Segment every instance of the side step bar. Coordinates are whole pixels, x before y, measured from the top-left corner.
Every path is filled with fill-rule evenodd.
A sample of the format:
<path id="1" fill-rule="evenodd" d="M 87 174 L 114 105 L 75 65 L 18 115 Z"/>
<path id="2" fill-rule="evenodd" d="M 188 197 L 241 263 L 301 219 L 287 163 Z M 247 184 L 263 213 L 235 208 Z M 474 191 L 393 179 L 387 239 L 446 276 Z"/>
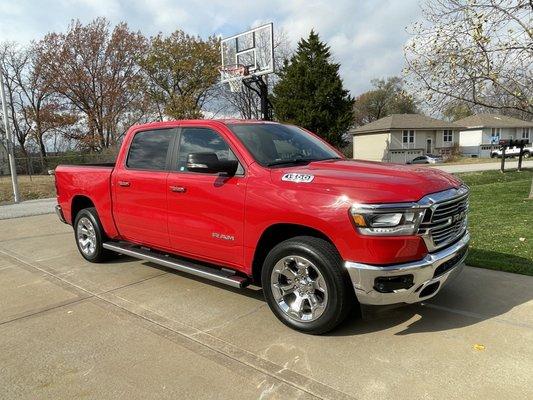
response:
<path id="1" fill-rule="evenodd" d="M 233 287 L 240 288 L 246 287 L 249 283 L 247 278 L 237 275 L 232 271 L 224 269 L 218 269 L 199 264 L 186 260 L 184 260 L 167 255 L 156 253 L 150 251 L 128 243 L 107 242 L 102 244 L 104 248 L 115 252 L 151 262 L 180 271 L 228 285 Z"/>

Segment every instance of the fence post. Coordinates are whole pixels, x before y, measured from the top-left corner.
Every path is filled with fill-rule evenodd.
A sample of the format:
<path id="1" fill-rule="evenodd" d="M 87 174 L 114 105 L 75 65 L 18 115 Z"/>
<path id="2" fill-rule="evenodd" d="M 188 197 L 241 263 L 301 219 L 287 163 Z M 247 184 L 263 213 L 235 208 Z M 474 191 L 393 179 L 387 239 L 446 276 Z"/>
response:
<path id="1" fill-rule="evenodd" d="M 29 156 L 27 158 L 26 156 L 27 171 L 30 178 L 30 181 L 32 181 L 32 175 L 31 160 Z"/>

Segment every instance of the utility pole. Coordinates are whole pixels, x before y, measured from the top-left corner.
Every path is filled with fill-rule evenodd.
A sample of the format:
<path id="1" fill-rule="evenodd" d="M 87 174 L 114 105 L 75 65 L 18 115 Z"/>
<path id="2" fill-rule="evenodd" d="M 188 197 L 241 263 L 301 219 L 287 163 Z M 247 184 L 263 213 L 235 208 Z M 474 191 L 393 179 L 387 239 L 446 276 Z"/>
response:
<path id="1" fill-rule="evenodd" d="M 6 147 L 7 147 L 11 176 L 13 190 L 14 202 L 16 203 L 20 203 L 20 197 L 18 187 L 18 182 L 17 178 L 16 165 L 14 155 L 14 144 L 11 132 L 8 115 L 6 98 L 5 93 L 3 77 L 3 71 L 0 65 L 0 98 L 2 102 L 3 116 L 6 138 Z"/>

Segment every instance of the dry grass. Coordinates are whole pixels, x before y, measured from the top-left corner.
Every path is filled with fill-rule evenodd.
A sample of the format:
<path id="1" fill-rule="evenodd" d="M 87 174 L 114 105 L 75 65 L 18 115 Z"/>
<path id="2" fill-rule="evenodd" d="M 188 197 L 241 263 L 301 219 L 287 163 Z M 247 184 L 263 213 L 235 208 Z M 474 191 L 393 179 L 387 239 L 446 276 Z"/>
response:
<path id="1" fill-rule="evenodd" d="M 26 200 L 55 197 L 55 193 L 54 176 L 42 175 L 31 176 L 33 177 L 25 176 L 18 176 L 19 190 L 22 200 Z M 13 196 L 11 180 L 10 176 L 0 176 L 0 204 L 10 203 L 13 202 Z"/>

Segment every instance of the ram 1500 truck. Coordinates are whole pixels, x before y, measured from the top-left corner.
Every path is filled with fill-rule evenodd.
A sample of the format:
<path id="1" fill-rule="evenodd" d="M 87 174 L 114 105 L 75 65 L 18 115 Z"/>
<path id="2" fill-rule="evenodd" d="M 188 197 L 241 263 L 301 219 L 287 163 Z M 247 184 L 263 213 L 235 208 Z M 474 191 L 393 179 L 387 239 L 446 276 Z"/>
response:
<path id="1" fill-rule="evenodd" d="M 61 220 L 73 226 L 77 246 L 82 256 L 90 262 L 103 262 L 113 253 L 128 255 L 236 287 L 243 287 L 251 283 L 262 286 L 266 301 L 277 318 L 294 329 L 317 334 L 333 329 L 346 317 L 353 306 L 419 302 L 431 298 L 462 269 L 468 246 L 467 215 L 469 190 L 458 178 L 435 169 L 346 159 L 335 149 L 312 133 L 295 126 L 259 121 L 184 120 L 134 126 L 127 132 L 115 163 L 102 165 L 60 166 L 56 168 L 57 212 Z"/>

